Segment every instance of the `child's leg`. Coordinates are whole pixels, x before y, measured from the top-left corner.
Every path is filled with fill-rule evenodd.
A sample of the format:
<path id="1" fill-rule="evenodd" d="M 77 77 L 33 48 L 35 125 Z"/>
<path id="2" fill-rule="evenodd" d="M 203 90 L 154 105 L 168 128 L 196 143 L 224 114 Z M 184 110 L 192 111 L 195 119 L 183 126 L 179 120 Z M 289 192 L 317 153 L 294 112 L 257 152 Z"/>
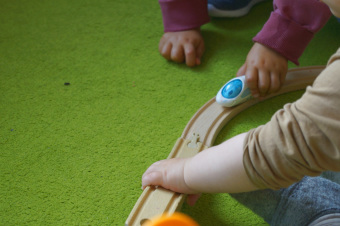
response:
<path id="1" fill-rule="evenodd" d="M 340 185 L 327 179 L 320 177 L 305 177 L 303 180 L 287 188 L 276 191 L 268 190 L 259 191 L 248 193 L 234 194 L 231 196 L 260 216 L 271 225 L 307 225 L 325 215 L 336 213 L 340 213 Z"/>
<path id="2" fill-rule="evenodd" d="M 254 5 L 265 0 L 208 0 L 208 12 L 210 16 L 215 17 L 240 17 L 246 15 Z"/>
<path id="3" fill-rule="evenodd" d="M 271 223 L 274 214 L 277 206 L 280 201 L 282 192 L 283 192 L 283 189 L 276 191 L 271 190 L 267 189 L 269 190 L 264 190 L 242 193 L 234 194 L 230 194 L 232 197 L 245 206 L 264 219 L 266 222 Z"/>
<path id="4" fill-rule="evenodd" d="M 340 184 L 340 172 L 336 172 L 328 171 L 327 172 L 323 172 L 321 175 L 321 177 L 325 178 L 326 179 L 330 180 L 336 183 Z"/>
<path id="5" fill-rule="evenodd" d="M 336 226 L 340 225 L 340 213 L 335 213 L 333 214 L 328 214 L 321 217 L 317 219 L 307 226 Z"/>

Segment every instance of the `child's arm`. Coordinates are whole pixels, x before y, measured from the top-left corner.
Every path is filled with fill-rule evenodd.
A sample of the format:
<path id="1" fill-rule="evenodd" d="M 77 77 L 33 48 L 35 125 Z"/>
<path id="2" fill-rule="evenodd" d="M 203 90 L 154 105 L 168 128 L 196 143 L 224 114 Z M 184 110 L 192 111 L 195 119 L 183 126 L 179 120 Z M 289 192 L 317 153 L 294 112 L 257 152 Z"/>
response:
<path id="1" fill-rule="evenodd" d="M 186 159 L 173 159 L 160 161 L 151 166 L 144 174 L 142 180 L 143 188 L 148 185 L 159 185 L 174 191 L 192 194 L 203 192 L 241 192 L 259 189 L 279 189 L 290 185 L 300 180 L 305 176 L 316 176 L 325 171 L 340 171 L 340 110 L 339 106 L 340 94 L 339 90 L 340 84 L 339 72 L 340 68 L 340 48 L 329 62 L 328 66 L 315 80 L 313 86 L 308 87 L 304 95 L 294 103 L 286 104 L 283 109 L 277 111 L 269 122 L 250 131 L 239 135 L 228 140 L 220 145 L 210 148 L 198 154 L 194 157 Z"/>
<path id="2" fill-rule="evenodd" d="M 163 187 L 177 192 L 189 194 L 195 194 L 203 192 L 210 193 L 219 193 L 217 192 L 230 193 L 251 191 L 257 189 L 249 179 L 243 166 L 243 144 L 246 134 L 241 134 L 225 142 L 220 145 L 210 148 L 202 152 L 191 158 L 183 159 L 176 159 L 164 160 L 154 163 L 144 174 L 142 178 L 142 184 L 143 188 L 149 185 L 159 185 Z"/>
<path id="3" fill-rule="evenodd" d="M 237 75 L 241 75 L 246 74 L 247 78 L 247 85 L 252 88 L 252 92 L 253 96 L 263 96 L 269 94 L 278 90 L 282 84 L 287 70 L 287 59 L 298 65 L 298 60 L 313 37 L 327 22 L 331 14 L 329 7 L 318 0 L 274 0 L 274 10 L 271 14 L 268 20 L 261 30 L 253 39 L 255 43 L 249 53 L 245 63 L 239 70 Z"/>

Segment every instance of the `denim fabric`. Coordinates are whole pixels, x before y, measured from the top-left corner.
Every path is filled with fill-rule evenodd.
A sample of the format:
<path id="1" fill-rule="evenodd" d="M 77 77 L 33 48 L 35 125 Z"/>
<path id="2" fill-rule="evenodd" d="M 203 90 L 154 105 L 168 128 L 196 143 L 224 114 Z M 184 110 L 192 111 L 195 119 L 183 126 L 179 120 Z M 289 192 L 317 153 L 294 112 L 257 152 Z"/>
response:
<path id="1" fill-rule="evenodd" d="M 325 215 L 335 213 L 340 213 L 340 172 L 326 172 L 318 177 L 305 177 L 299 182 L 294 184 L 287 188 L 275 191 L 271 190 L 265 190 L 236 194 L 231 194 L 231 196 L 260 216 L 271 225 L 307 225 L 319 218 Z"/>
<path id="2" fill-rule="evenodd" d="M 217 9 L 224 10 L 236 10 L 244 8 L 248 6 L 253 0 L 236 0 L 238 1 L 232 0 L 208 0 L 208 4 L 214 5 Z"/>
<path id="3" fill-rule="evenodd" d="M 208 4 L 212 4 L 213 5 L 217 8 L 223 10 L 235 10 L 246 7 L 249 3 L 252 0 L 243 0 L 239 1 L 229 0 L 208 0 Z"/>

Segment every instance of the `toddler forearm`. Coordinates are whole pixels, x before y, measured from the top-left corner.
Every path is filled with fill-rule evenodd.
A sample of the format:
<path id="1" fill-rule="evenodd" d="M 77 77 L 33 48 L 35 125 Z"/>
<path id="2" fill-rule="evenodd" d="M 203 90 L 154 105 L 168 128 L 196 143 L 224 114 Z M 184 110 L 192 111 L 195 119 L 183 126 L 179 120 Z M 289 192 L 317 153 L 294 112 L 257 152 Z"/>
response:
<path id="1" fill-rule="evenodd" d="M 187 186 L 196 191 L 207 193 L 234 193 L 250 191 L 257 189 L 249 179 L 243 166 L 243 144 L 246 134 L 244 133 L 232 138 L 229 140 L 219 145 L 206 150 L 200 153 L 194 157 L 188 160 L 184 168 L 184 179 Z"/>

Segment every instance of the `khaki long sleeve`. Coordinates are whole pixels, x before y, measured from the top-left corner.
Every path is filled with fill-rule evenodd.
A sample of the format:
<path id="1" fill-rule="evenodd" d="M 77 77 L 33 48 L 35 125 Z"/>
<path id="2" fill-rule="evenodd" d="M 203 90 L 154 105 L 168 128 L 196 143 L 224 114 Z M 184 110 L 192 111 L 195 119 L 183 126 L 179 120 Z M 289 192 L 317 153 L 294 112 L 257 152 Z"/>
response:
<path id="1" fill-rule="evenodd" d="M 245 138 L 243 163 L 248 176 L 257 187 L 275 189 L 286 187 L 302 179 L 305 175 L 316 176 L 325 171 L 340 171 L 340 49 L 330 59 L 327 67 L 316 79 L 313 85 L 307 88 L 303 96 L 298 100 L 291 104 L 286 104 L 283 109 L 277 111 L 268 123 L 250 131 Z"/>

